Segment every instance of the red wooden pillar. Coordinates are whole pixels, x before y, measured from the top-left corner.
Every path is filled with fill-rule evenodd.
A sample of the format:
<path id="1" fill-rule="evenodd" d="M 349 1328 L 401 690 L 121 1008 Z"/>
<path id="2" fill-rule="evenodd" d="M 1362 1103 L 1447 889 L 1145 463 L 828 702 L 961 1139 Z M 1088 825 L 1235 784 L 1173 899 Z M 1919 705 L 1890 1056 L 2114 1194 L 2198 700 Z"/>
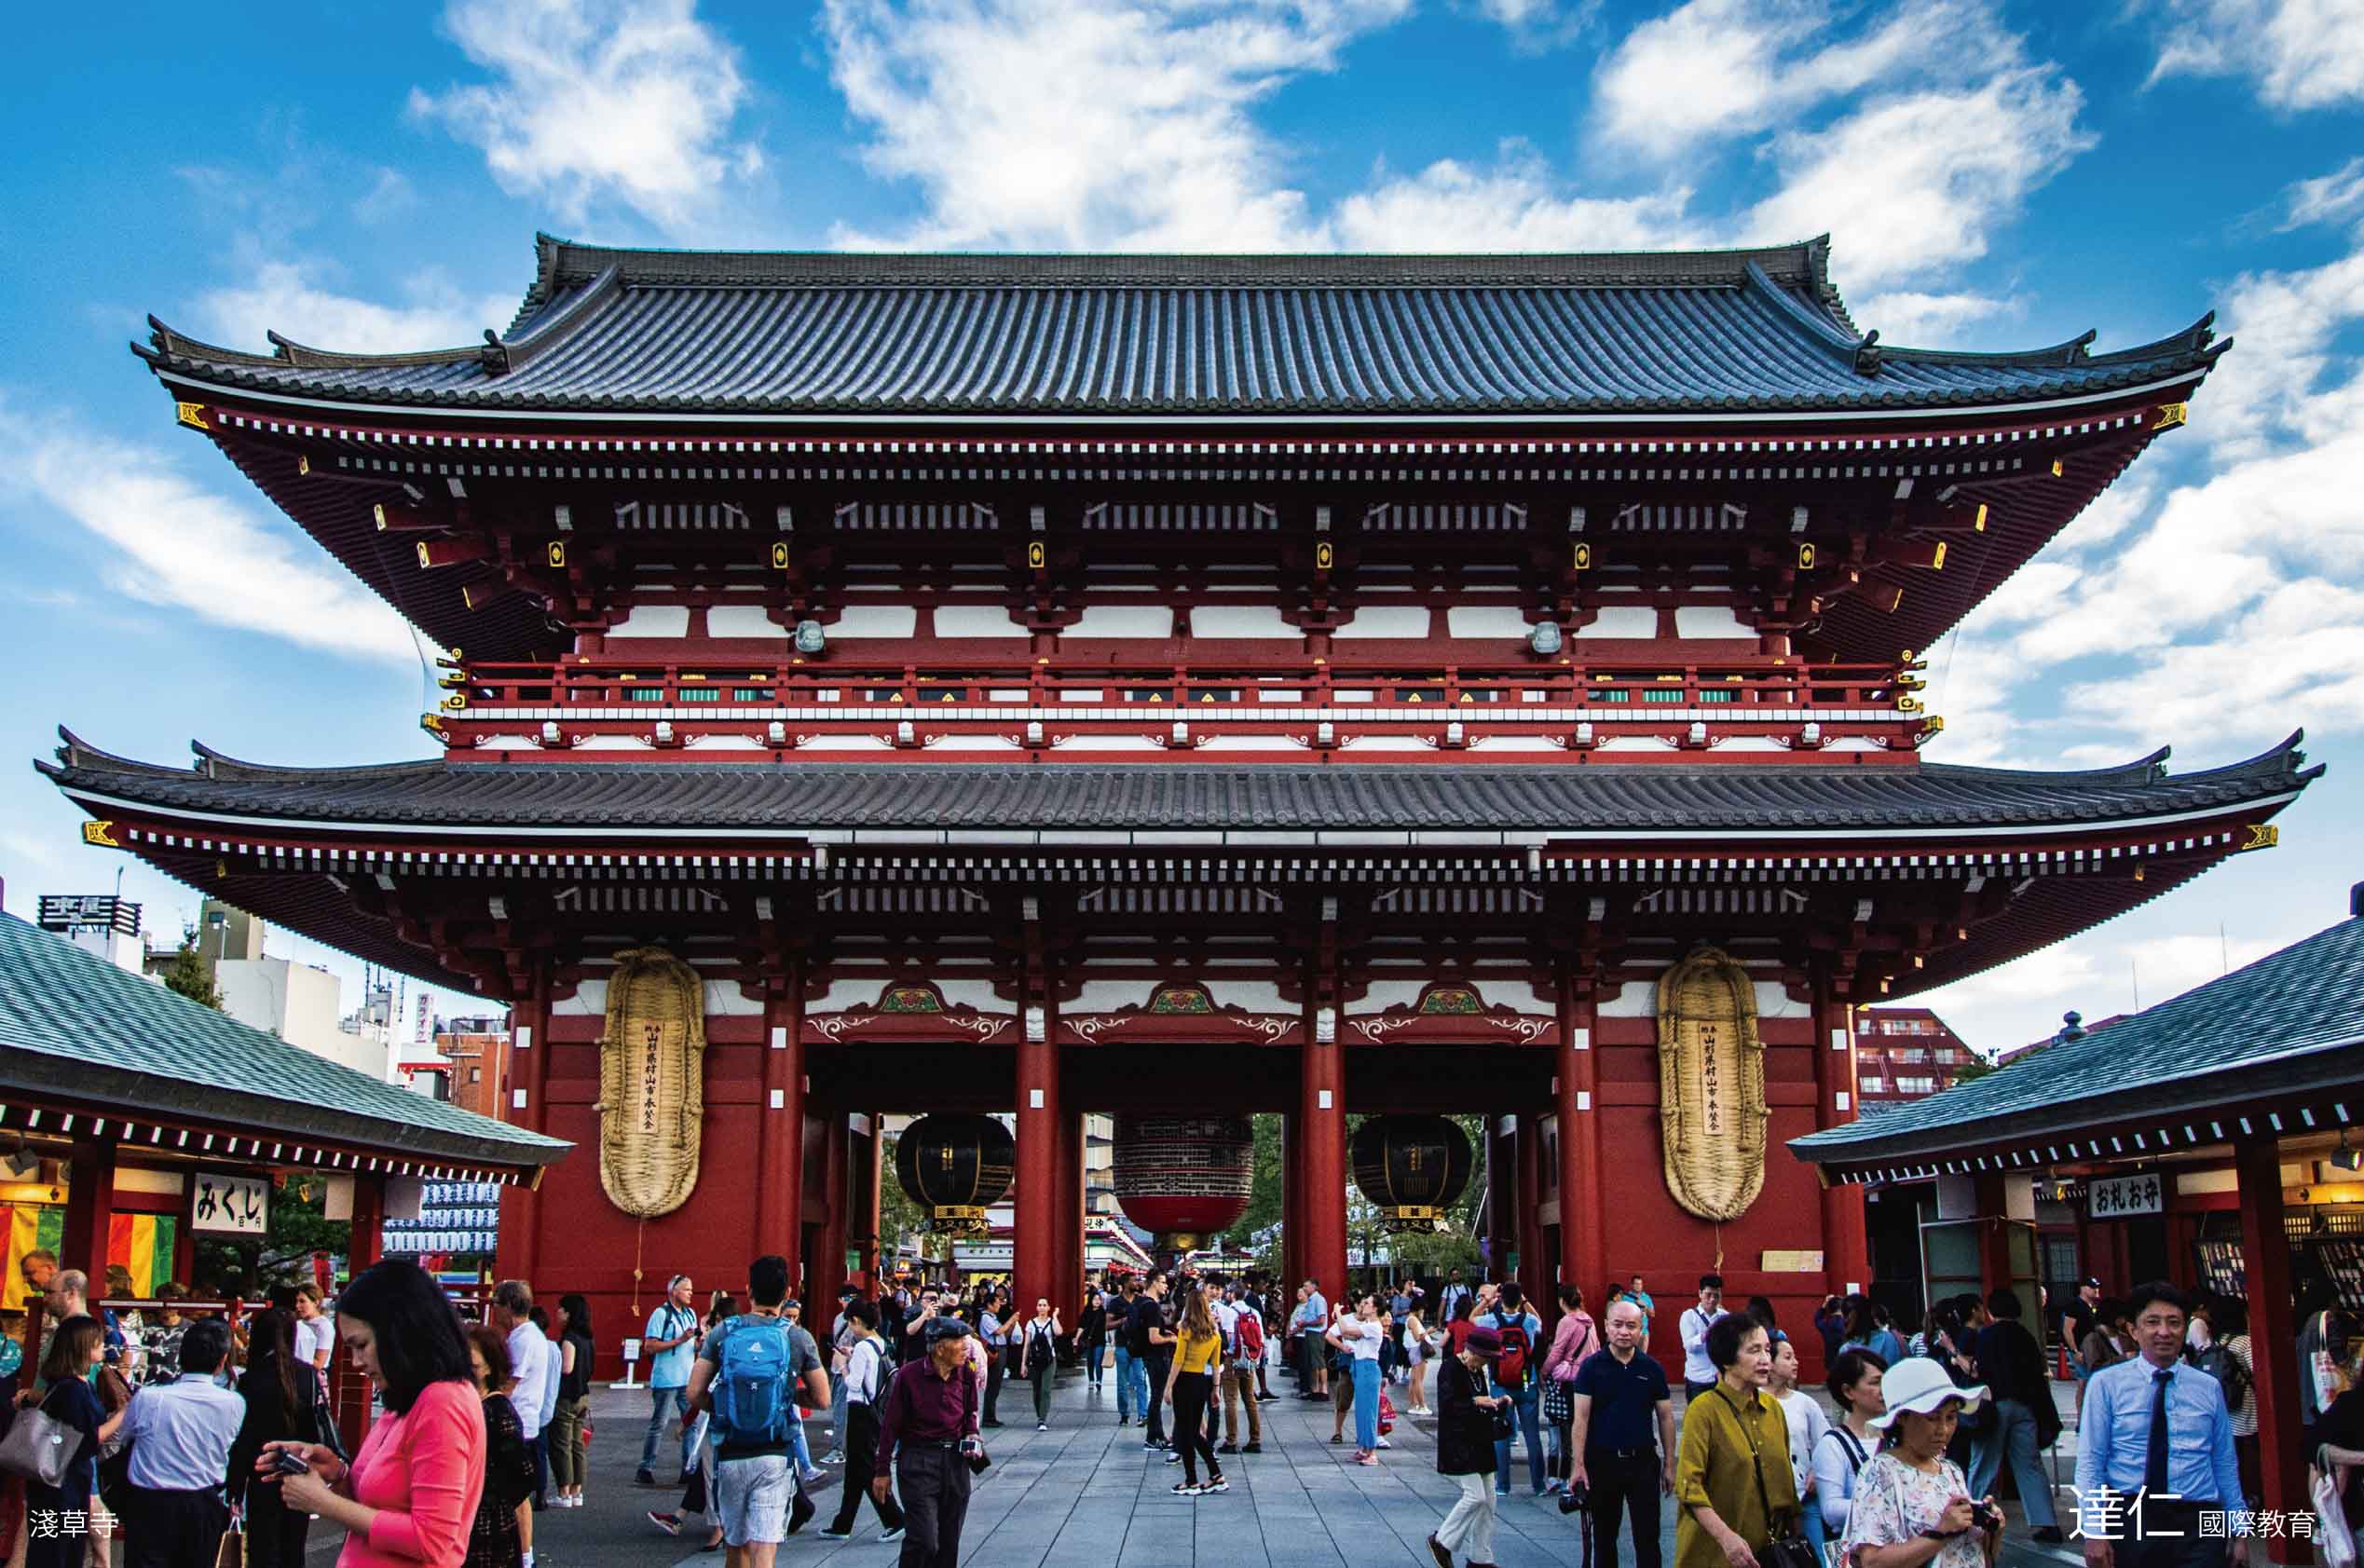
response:
<path id="1" fill-rule="evenodd" d="M 1561 1277 L 1582 1288 L 1597 1316 L 1606 1306 L 1597 1294 L 1606 1286 L 1605 1241 L 1602 1223 L 1598 1129 L 1593 1108 L 1597 1071 L 1592 1045 L 1594 1003 L 1588 983 L 1580 991 L 1576 978 L 1562 973 L 1559 1003 L 1562 1039 L 1554 1084 L 1558 1140 L 1559 1237 Z"/>
<path id="2" fill-rule="evenodd" d="M 1817 1035 L 1814 1043 L 1816 1098 L 1815 1127 L 1820 1130 L 1852 1121 L 1857 1115 L 1855 1057 L 1852 1005 L 1836 992 L 1830 976 L 1824 972 L 1812 978 Z M 1843 1295 L 1866 1288 L 1871 1277 L 1863 1186 L 1858 1183 L 1827 1181 L 1820 1193 L 1825 1292 Z M 1999 1203 L 1992 1212 L 2004 1212 Z"/>
<path id="3" fill-rule="evenodd" d="M 1982 1293 L 2011 1287 L 2013 1280 L 2008 1205 L 2001 1174 L 1986 1173 L 1975 1177 L 1974 1186 L 1979 1228 L 1980 1282 Z"/>
<path id="4" fill-rule="evenodd" d="M 1347 1288 L 1346 1125 L 1343 1048 L 1336 1039 L 1335 1014 L 1326 1007 L 1311 1011 L 1306 1021 L 1310 1043 L 1303 1048 L 1298 1121 L 1303 1129 L 1301 1160 L 1304 1248 L 1301 1261 L 1305 1276 L 1317 1280 L 1325 1297 L 1334 1302 L 1344 1299 Z"/>
<path id="5" fill-rule="evenodd" d="M 375 1175 L 356 1175 L 353 1179 L 353 1197 L 348 1254 L 349 1270 L 355 1275 L 382 1260 L 385 1199 L 384 1178 Z"/>
<path id="6" fill-rule="evenodd" d="M 526 995 L 516 1000 L 512 1006 L 511 1085 L 507 1104 L 496 1104 L 496 1113 L 505 1121 L 540 1133 L 547 1127 L 546 1096 L 552 1043 L 549 1039 L 550 989 L 546 972 L 538 974 Z M 542 1203 L 538 1189 L 521 1186 L 504 1193 L 499 1209 L 496 1256 L 497 1277 L 533 1280 L 538 1267 Z"/>
<path id="7" fill-rule="evenodd" d="M 846 1256 L 850 1235 L 850 1133 L 847 1111 L 833 1106 L 824 1113 L 822 1196 L 826 1213 L 819 1228 L 805 1314 L 806 1327 L 818 1334 L 825 1334 L 838 1309 L 838 1296 L 849 1274 Z"/>
<path id="8" fill-rule="evenodd" d="M 352 1179 L 353 1188 L 348 1255 L 348 1271 L 354 1276 L 381 1261 L 385 1202 L 384 1179 L 380 1176 L 356 1174 Z M 332 1409 L 348 1452 L 354 1452 L 367 1432 L 373 1389 L 370 1380 L 355 1371 L 340 1335 L 334 1343 L 330 1375 Z M 503 1239 L 507 1239 L 506 1220 L 512 1199 L 531 1195 L 521 1187 L 502 1193 Z M 501 1277 L 521 1277 L 504 1272 Z"/>
<path id="9" fill-rule="evenodd" d="M 2296 1359 L 2287 1349 L 2297 1337 L 2289 1240 L 2284 1227 L 2278 1140 L 2270 1137 L 2235 1141 L 2234 1162 L 2240 1208 L 2246 1292 L 2251 1343 L 2271 1351 L 2255 1357 L 2251 1398 L 2256 1401 L 2262 1507 L 2292 1515 L 2311 1507 L 2306 1486 L 2309 1456 L 2301 1441 Z M 2276 1537 L 2263 1543 L 2279 1562 L 2308 1562 L 2314 1559 L 2306 1541 Z"/>
<path id="10" fill-rule="evenodd" d="M 882 1143 L 881 1118 L 876 1111 L 866 1114 L 867 1134 L 853 1143 L 851 1208 L 855 1234 L 849 1244 L 859 1251 L 859 1267 L 864 1293 L 875 1298 L 881 1292 L 885 1268 L 881 1234 L 881 1196 L 880 1185 L 882 1176 L 881 1154 Z"/>
<path id="11" fill-rule="evenodd" d="M 803 963 L 791 958 L 785 970 L 767 976 L 764 985 L 765 1047 L 761 1079 L 763 1091 L 757 1154 L 754 1256 L 779 1255 L 788 1261 L 792 1289 L 801 1286 L 806 1073 L 801 1038 Z"/>
<path id="12" fill-rule="evenodd" d="M 1030 1011 L 1016 1053 L 1016 1174 L 1014 1202 L 1013 1300 L 1029 1307 L 1038 1293 L 1060 1300 L 1057 1283 L 1059 1262 L 1058 1229 L 1061 1210 L 1058 1177 L 1062 1132 L 1058 1049 L 1047 1038 L 1050 1027 L 1046 1010 Z"/>
<path id="13" fill-rule="evenodd" d="M 1506 1117 L 1497 1111 L 1485 1113 L 1484 1179 L 1486 1183 L 1488 1278 L 1497 1281 L 1510 1278 L 1510 1257 L 1519 1248 L 1516 1185 L 1517 1152 L 1515 1135 L 1503 1129 Z"/>
<path id="14" fill-rule="evenodd" d="M 1058 1227 L 1059 1253 L 1055 1283 L 1048 1294 L 1064 1325 L 1072 1329 L 1080 1307 L 1082 1280 L 1085 1273 L 1083 1170 L 1085 1136 L 1083 1113 L 1074 1110 L 1061 1111 L 1057 1173 L 1059 1211 Z M 1020 1312 L 1031 1311 L 1031 1303 L 1021 1303 Z"/>
<path id="15" fill-rule="evenodd" d="M 1520 1261 L 1516 1275 L 1534 1311 L 1548 1321 L 1555 1313 L 1551 1267 L 1544 1253 L 1541 1202 L 1542 1185 L 1542 1115 L 1528 1110 L 1519 1114 L 1515 1137 L 1517 1154 L 1514 1234 L 1518 1237 Z"/>
<path id="16" fill-rule="evenodd" d="M 61 1270 L 78 1270 L 88 1275 L 88 1299 L 93 1305 L 104 1297 L 116 1163 L 116 1144 L 110 1139 L 78 1138 L 73 1142 L 68 1159 L 68 1193 L 59 1266 Z"/>
<path id="17" fill-rule="evenodd" d="M 1281 1288 L 1283 1303 L 1293 1303 L 1295 1288 L 1305 1278 L 1302 1210 L 1303 1179 L 1301 1165 L 1301 1118 L 1290 1113 L 1282 1114 L 1282 1165 L 1283 1185 Z"/>

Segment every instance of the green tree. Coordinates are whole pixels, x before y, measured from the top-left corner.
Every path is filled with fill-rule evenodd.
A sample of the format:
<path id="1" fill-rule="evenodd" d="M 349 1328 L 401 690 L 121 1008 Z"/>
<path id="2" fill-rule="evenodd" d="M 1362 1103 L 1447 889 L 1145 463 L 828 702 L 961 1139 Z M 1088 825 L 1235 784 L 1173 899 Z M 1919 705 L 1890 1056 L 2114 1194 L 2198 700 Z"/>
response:
<path id="1" fill-rule="evenodd" d="M 205 1006 L 217 1009 L 221 1008 L 221 998 L 211 971 L 196 949 L 196 930 L 185 928 L 183 942 L 161 973 L 161 979 L 169 989 Z"/>
<path id="2" fill-rule="evenodd" d="M 950 1240 L 928 1230 L 925 1216 L 904 1190 L 895 1174 L 896 1139 L 889 1138 L 882 1152 L 880 1199 L 881 1245 L 886 1267 L 890 1272 L 905 1240 L 913 1241 L 922 1260 L 949 1261 L 950 1257 Z"/>
<path id="3" fill-rule="evenodd" d="M 1221 1239 L 1227 1249 L 1253 1248 L 1257 1234 L 1278 1225 L 1283 1219 L 1285 1193 L 1283 1157 L 1282 1117 L 1277 1113 L 1257 1113 L 1250 1118 L 1253 1139 L 1253 1175 L 1250 1203 L 1240 1220 L 1224 1233 Z"/>
<path id="4" fill-rule="evenodd" d="M 1953 1074 L 1952 1083 L 1957 1085 L 1976 1081 L 1998 1070 L 1997 1065 L 1983 1058 L 1974 1057 L 1971 1061 L 1963 1065 Z"/>

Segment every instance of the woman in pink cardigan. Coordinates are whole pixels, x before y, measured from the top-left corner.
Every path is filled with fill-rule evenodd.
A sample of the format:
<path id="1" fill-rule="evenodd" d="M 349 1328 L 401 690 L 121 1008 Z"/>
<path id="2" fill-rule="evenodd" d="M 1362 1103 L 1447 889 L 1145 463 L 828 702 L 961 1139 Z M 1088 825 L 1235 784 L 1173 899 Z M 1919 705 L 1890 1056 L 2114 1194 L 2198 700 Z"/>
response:
<path id="1" fill-rule="evenodd" d="M 1585 1310 L 1581 1288 L 1563 1283 L 1557 1292 L 1562 1313 L 1540 1372 L 1548 1394 L 1554 1384 L 1571 1384 L 1583 1360 L 1602 1346 L 1593 1318 Z M 1553 1405 L 1554 1418 L 1548 1423 L 1551 1449 L 1551 1476 L 1546 1493 L 1565 1490 L 1570 1471 L 1571 1418 L 1556 1417 L 1557 1404 Z"/>
<path id="2" fill-rule="evenodd" d="M 290 1441 L 266 1443 L 256 1465 L 258 1482 L 280 1484 L 285 1508 L 313 1513 L 348 1531 L 337 1568 L 458 1568 L 466 1555 L 485 1474 L 485 1428 L 461 1323 L 441 1288 L 413 1261 L 388 1259 L 359 1275 L 336 1302 L 336 1330 L 356 1368 L 375 1383 L 385 1408 L 348 1466 L 324 1445 Z M 307 1466 L 299 1474 L 280 1475 L 281 1452 Z"/>

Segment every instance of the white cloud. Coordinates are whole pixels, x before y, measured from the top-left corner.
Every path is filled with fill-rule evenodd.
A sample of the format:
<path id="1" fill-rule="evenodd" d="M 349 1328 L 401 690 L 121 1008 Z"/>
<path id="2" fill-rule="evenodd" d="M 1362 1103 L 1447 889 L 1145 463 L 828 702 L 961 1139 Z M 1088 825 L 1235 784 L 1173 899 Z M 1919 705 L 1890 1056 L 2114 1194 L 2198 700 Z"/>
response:
<path id="1" fill-rule="evenodd" d="M 470 299 L 444 276 L 431 271 L 416 274 L 403 285 L 407 302 L 394 307 L 341 293 L 321 285 L 316 266 L 302 261 L 272 260 L 237 266 L 241 283 L 207 292 L 197 298 L 191 333 L 226 346 L 263 348 L 268 330 L 310 347 L 343 352 L 396 352 L 458 347 L 480 340 L 484 329 L 505 330 L 517 310 L 514 296 L 489 295 Z"/>
<path id="2" fill-rule="evenodd" d="M 1295 75 L 1332 69 L 1346 43 L 1404 14 L 1410 0 L 1309 0 L 1266 6 L 1248 0 L 825 0 L 823 18 L 837 83 L 852 114 L 873 130 L 867 157 L 879 171 L 914 181 L 927 198 L 927 217 L 894 239 L 840 234 L 844 243 L 949 247 L 997 244 L 1019 248 L 1267 251 L 1318 248 L 1324 240 L 1301 192 L 1289 186 L 1282 151 L 1253 120 L 1250 108 Z"/>
<path id="3" fill-rule="evenodd" d="M 1935 59 L 1990 60 L 2007 48 L 1986 8 L 1973 0 L 1914 0 L 1860 34 L 1833 38 L 1834 11 L 1820 0 L 1691 0 L 1629 33 L 1604 62 L 1594 82 L 1594 117 L 1600 136 L 1660 157 L 1670 157 L 1702 140 L 1755 134 L 1790 121 L 1817 106 Z"/>
<path id="4" fill-rule="evenodd" d="M 2364 214 L 2364 156 L 2358 156 L 2330 174 L 2294 182 L 2288 193 L 2288 219 L 2282 226 L 2285 231 L 2317 223 L 2338 223 Z"/>
<path id="5" fill-rule="evenodd" d="M 357 221 L 366 225 L 376 225 L 407 214 L 417 207 L 419 199 L 408 178 L 397 170 L 382 167 L 376 170 L 369 190 L 351 204 L 350 211 Z"/>
<path id="6" fill-rule="evenodd" d="M 2364 0 L 2164 0 L 2160 53 L 2151 76 L 2152 81 L 2180 75 L 2245 75 L 2252 79 L 2263 102 L 2278 108 L 2299 110 L 2333 106 L 2364 99 Z"/>
<path id="7" fill-rule="evenodd" d="M 1495 165 L 1481 168 L 1442 159 L 1411 177 L 1387 178 L 1341 203 L 1330 228 L 1338 244 L 1348 250 L 1417 252 L 1449 248 L 1502 252 L 1619 250 L 1713 242 L 1709 226 L 1688 216 L 1688 189 L 1674 188 L 1632 198 L 1591 198 L 1561 193 L 1541 156 L 1532 146 L 1511 142 L 1501 148 Z"/>
<path id="8" fill-rule="evenodd" d="M 2315 390 L 2331 367 L 2331 346 L 2342 328 L 2364 317 L 2364 244 L 2340 258 L 2313 269 L 2243 275 L 2230 288 L 2221 321 L 2239 341 L 2212 374 L 2203 402 L 2196 405 L 2200 431 L 2221 457 L 2238 458 L 2255 456 L 2296 433 L 2303 421 L 2322 415 Z"/>
<path id="9" fill-rule="evenodd" d="M 1948 347 L 1970 339 L 1969 327 L 2018 313 L 2019 302 L 1966 291 L 1938 293 L 1900 289 L 1856 300 L 1850 311 L 1858 324 L 1868 330 L 1878 329 L 1886 340 L 1919 347 Z"/>
<path id="10" fill-rule="evenodd" d="M 2002 73 L 1975 87 L 1934 89 L 1876 99 L 1824 131 L 1783 131 L 1771 143 L 1782 188 L 1754 208 L 1745 225 L 1761 240 L 1791 239 L 1829 229 L 1835 237 L 1834 268 L 1853 288 L 1886 286 L 1944 273 L 1987 252 L 1988 236 L 2016 212 L 2020 201 L 2094 142 L 2075 124 L 2083 95 L 2049 67 L 2024 67 Z"/>
<path id="11" fill-rule="evenodd" d="M 552 201 L 567 223 L 581 223 L 595 205 L 618 203 L 663 228 L 678 229 L 710 213 L 730 185 L 762 167 L 755 143 L 733 139 L 734 123 L 749 93 L 734 46 L 696 17 L 695 0 L 451 0 L 444 27 L 471 61 L 493 75 L 491 84 L 456 85 L 438 94 L 414 88 L 408 104 L 413 115 L 484 149 L 491 173 L 505 191 Z"/>
<path id="12" fill-rule="evenodd" d="M 1564 4 L 1562 0 L 1476 0 L 1475 7 L 1479 14 L 1504 29 L 1515 46 L 1523 50 L 1537 50 L 1566 43 L 1583 32 L 1598 9 L 1599 0 L 1583 0 L 1577 4 Z"/>
<path id="13" fill-rule="evenodd" d="M 230 499 L 190 478 L 173 457 L 64 424 L 30 421 L 0 406 L 0 476 L 88 530 L 114 552 L 102 570 L 111 590 L 145 603 L 185 610 L 214 623 L 280 638 L 321 651 L 408 663 L 417 657 L 412 635 L 394 611 L 258 503 Z"/>

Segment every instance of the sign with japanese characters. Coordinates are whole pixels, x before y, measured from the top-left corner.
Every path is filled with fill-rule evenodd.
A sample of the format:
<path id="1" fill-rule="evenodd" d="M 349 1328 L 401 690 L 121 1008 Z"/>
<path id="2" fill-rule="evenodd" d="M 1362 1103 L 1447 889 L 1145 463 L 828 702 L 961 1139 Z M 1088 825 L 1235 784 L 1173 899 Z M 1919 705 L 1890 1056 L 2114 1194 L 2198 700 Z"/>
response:
<path id="1" fill-rule="evenodd" d="M 2164 1179 L 2156 1172 L 2142 1175 L 2092 1179 L 2089 1183 L 2089 1213 L 2093 1219 L 2108 1219 L 2163 1213 Z"/>
<path id="2" fill-rule="evenodd" d="M 192 1179 L 190 1190 L 192 1231 L 202 1234 L 262 1236 L 267 1233 L 269 1185 L 268 1179 L 200 1172 Z"/>

